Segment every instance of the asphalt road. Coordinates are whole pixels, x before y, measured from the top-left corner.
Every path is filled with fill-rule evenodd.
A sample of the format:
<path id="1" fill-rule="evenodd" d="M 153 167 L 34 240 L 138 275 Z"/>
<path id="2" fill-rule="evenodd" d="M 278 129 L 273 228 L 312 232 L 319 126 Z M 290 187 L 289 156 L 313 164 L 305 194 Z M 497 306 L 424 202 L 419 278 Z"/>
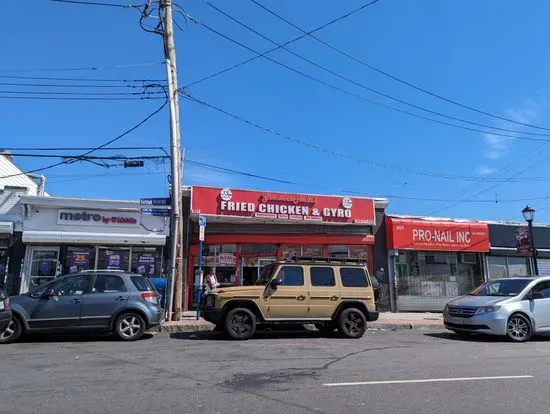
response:
<path id="1" fill-rule="evenodd" d="M 550 412 L 547 395 L 550 390 L 550 339 L 541 339 L 525 344 L 517 344 L 486 338 L 464 340 L 443 332 L 402 330 L 397 331 L 369 331 L 362 340 L 346 340 L 338 337 L 324 338 L 312 333 L 265 334 L 246 342 L 227 341 L 216 334 L 161 334 L 133 343 L 124 343 L 108 338 L 41 338 L 18 344 L 0 347 L 0 413 L 109 413 L 113 412 L 152 413 L 363 413 L 367 412 L 408 413 L 493 413 Z"/>

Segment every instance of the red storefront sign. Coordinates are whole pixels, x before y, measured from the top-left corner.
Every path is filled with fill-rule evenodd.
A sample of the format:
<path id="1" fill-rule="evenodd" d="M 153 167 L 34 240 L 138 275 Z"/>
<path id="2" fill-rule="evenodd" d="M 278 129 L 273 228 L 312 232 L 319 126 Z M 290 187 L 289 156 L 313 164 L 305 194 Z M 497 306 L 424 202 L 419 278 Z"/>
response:
<path id="1" fill-rule="evenodd" d="M 284 221 L 298 221 L 309 222 L 375 225 L 375 208 L 373 199 L 284 193 L 238 190 L 193 186 L 191 197 L 191 209 L 193 214 L 224 216 L 263 219 L 274 219 Z"/>
<path id="2" fill-rule="evenodd" d="M 387 232 L 388 248 L 393 249 L 414 250 L 449 251 L 489 252 L 490 250 L 488 225 L 486 223 L 474 222 L 434 221 L 415 219 L 410 219 L 389 217 L 386 219 L 387 227 Z"/>

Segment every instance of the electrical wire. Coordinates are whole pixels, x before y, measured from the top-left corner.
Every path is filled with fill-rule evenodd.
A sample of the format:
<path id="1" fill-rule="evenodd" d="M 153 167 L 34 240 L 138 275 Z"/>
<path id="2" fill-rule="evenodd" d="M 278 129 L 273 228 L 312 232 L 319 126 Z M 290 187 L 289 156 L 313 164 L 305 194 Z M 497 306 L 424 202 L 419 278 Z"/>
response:
<path id="1" fill-rule="evenodd" d="M 121 69 L 162 65 L 165 63 L 163 62 L 147 62 L 149 63 L 126 64 L 121 65 L 103 66 L 78 67 L 68 68 L 53 68 L 31 69 L 0 69 L 0 72 L 51 72 L 74 71 L 98 71 L 108 69 Z M 59 0 L 49 0 L 52 1 L 61 1 Z"/>
<path id="2" fill-rule="evenodd" d="M 127 135 L 135 130 L 145 123 L 157 114 L 164 109 L 168 102 L 166 99 L 165 101 L 161 106 L 151 113 L 138 123 L 112 139 L 101 145 L 93 148 L 78 156 L 86 156 L 96 151 L 106 147 Z M 0 179 L 5 179 L 19 176 L 42 171 L 48 170 L 61 165 L 66 165 L 68 161 L 62 161 L 60 162 L 43 167 L 22 172 L 5 176 L 1 176 Z"/>
<path id="3" fill-rule="evenodd" d="M 523 140 L 542 142 L 550 142 L 550 139 L 520 136 L 516 134 L 512 135 L 493 131 L 482 130 L 452 123 L 421 115 L 370 99 L 366 97 L 346 90 L 296 69 L 270 57 L 264 55 L 225 34 L 222 33 L 202 22 L 192 19 L 196 22 L 208 30 L 227 40 L 240 46 L 268 60 L 297 74 L 313 81 L 329 88 L 354 97 L 383 108 L 388 109 L 403 114 L 438 124 L 469 131 L 485 134 L 489 134 L 497 136 Z M 496 127 L 489 126 L 491 129 Z"/>
<path id="4" fill-rule="evenodd" d="M 0 147 L 0 152 L 3 151 L 79 151 L 92 150 L 92 149 L 99 150 L 94 147 Z M 140 146 L 136 147 L 114 147 L 104 148 L 98 149 L 103 151 L 116 150 L 159 150 L 163 151 L 167 156 L 168 154 L 164 147 L 154 146 Z"/>
<path id="5" fill-rule="evenodd" d="M 127 84 L 112 85 L 82 84 L 66 84 L 30 83 L 3 82 L 0 82 L 0 85 L 7 86 L 29 87 L 62 88 L 123 88 L 130 88 L 134 89 L 146 87 L 151 85 Z"/>
<path id="6" fill-rule="evenodd" d="M 165 82 L 165 79 L 110 79 L 88 78 L 62 77 L 46 77 L 26 76 L 0 75 L 0 78 L 7 79 L 33 80 L 38 80 L 61 81 L 79 81 L 102 82 L 120 82 L 127 83 L 150 82 Z"/>
<path id="7" fill-rule="evenodd" d="M 296 57 L 312 65 L 354 85 L 385 98 L 413 108 L 437 116 L 471 125 L 517 134 L 524 134 L 536 136 L 550 136 L 548 133 L 525 132 L 503 128 L 468 120 L 450 115 L 417 105 L 372 88 L 362 83 L 352 79 L 328 68 L 310 59 L 287 48 L 249 26 L 207 1 L 206 4 L 210 7 L 226 17 L 250 31 L 291 54 Z"/>
<path id="8" fill-rule="evenodd" d="M 142 7 L 145 5 L 143 4 L 130 4 L 126 5 L 113 3 L 109 3 L 92 1 L 70 0 L 49 0 L 53 2 L 54 2 L 74 4 L 83 5 L 106 6 L 106 7 L 129 8 L 137 8 Z"/>
<path id="9" fill-rule="evenodd" d="M 256 0 L 249 0 L 277 18 L 288 24 L 334 51 L 366 67 L 400 83 L 436 98 L 468 110 L 510 123 L 542 130 L 550 131 L 550 128 L 543 127 L 519 121 L 496 115 L 480 109 L 459 102 L 413 84 L 374 66 L 338 48 L 316 36 L 311 32 L 307 32 L 301 27 L 276 13 Z"/>
<path id="10" fill-rule="evenodd" d="M 21 100 L 60 100 L 58 101 L 66 100 L 89 101 L 130 101 L 149 100 L 153 100 L 166 99 L 160 96 L 156 97 L 149 96 L 137 97 L 72 97 L 56 97 L 34 96 L 0 96 L 0 99 Z"/>
<path id="11" fill-rule="evenodd" d="M 11 94 L 34 95 L 69 95 L 92 96 L 153 96 L 161 94 L 164 95 L 164 92 L 69 92 L 35 91 L 20 91 L 0 90 L 0 94 Z"/>
<path id="12" fill-rule="evenodd" d="M 209 108 L 248 125 L 261 130 L 270 134 L 320 152 L 346 159 L 363 164 L 371 165 L 380 168 L 428 177 L 452 180 L 483 182 L 501 182 L 501 180 L 495 180 L 479 177 L 445 174 L 412 169 L 395 165 L 380 163 L 376 161 L 358 158 L 354 156 L 338 151 L 329 149 L 313 143 L 281 133 L 252 121 L 246 119 L 197 98 L 182 91 L 182 97 L 188 100 Z"/>

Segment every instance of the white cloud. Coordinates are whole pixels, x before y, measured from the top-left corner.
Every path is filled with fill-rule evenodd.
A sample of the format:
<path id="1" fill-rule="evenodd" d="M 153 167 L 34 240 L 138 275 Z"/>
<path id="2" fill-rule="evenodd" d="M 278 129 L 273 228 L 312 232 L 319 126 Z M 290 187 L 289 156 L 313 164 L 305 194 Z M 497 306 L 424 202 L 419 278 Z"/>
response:
<path id="1" fill-rule="evenodd" d="M 476 174 L 481 175 L 483 176 L 492 174 L 497 171 L 496 170 L 496 169 L 488 167 L 489 166 L 484 165 L 480 165 L 476 170 Z"/>

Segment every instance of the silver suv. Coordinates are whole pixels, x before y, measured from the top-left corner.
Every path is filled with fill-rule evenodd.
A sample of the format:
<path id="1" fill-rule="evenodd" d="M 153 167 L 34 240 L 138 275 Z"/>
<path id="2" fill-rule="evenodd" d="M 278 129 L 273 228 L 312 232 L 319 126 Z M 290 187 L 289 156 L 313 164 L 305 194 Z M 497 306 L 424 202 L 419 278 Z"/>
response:
<path id="1" fill-rule="evenodd" d="M 453 300 L 446 305 L 443 315 L 444 323 L 446 328 L 460 335 L 468 335 L 474 333 L 508 336 L 512 340 L 518 342 L 524 342 L 530 339 L 533 334 L 541 334 L 550 333 L 550 277 L 514 277 L 516 278 L 496 279 L 485 283 L 467 295 Z"/>

